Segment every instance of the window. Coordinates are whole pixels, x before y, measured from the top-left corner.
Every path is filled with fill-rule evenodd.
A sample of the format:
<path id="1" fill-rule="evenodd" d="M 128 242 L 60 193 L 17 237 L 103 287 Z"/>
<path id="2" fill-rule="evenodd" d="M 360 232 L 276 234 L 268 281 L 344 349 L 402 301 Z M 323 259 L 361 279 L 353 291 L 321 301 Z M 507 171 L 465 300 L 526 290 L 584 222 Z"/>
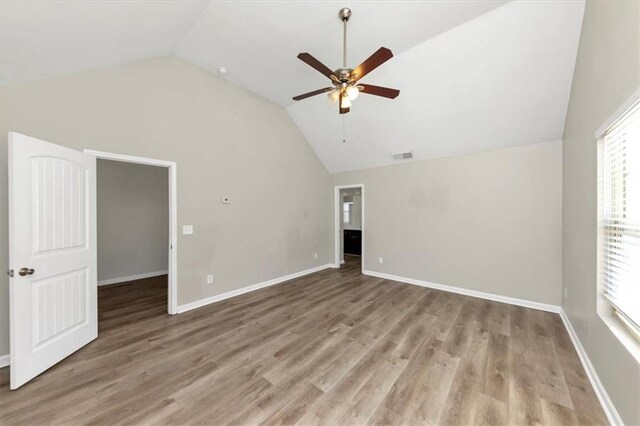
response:
<path id="1" fill-rule="evenodd" d="M 353 202 L 343 202 L 343 222 L 349 224 L 351 223 L 352 212 Z"/>
<path id="2" fill-rule="evenodd" d="M 612 313 L 627 327 L 636 338 L 640 339 L 640 102 L 638 102 L 610 127 L 599 140 L 599 242 L 599 275 L 601 291 L 606 301 L 610 304 Z"/>

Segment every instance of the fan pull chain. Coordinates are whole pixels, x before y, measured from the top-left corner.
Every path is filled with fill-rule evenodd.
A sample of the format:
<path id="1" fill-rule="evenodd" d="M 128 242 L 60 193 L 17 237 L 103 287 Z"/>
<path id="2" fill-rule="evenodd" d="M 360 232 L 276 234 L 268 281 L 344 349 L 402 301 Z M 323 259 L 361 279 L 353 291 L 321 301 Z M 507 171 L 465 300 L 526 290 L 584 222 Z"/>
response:
<path id="1" fill-rule="evenodd" d="M 342 120 L 342 133 L 343 137 L 342 139 L 342 143 L 346 143 L 347 142 L 346 137 L 346 119 L 345 115 L 343 115 L 341 116 Z"/>

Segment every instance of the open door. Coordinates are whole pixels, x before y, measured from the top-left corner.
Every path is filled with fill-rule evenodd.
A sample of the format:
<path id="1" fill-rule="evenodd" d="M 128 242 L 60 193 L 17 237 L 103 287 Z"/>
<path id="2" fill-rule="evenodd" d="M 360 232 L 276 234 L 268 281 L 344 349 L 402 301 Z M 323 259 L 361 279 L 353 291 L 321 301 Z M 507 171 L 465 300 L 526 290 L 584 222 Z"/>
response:
<path id="1" fill-rule="evenodd" d="M 17 388 L 96 338 L 97 334 L 96 161 L 93 156 L 10 131 L 8 148 L 9 180 L 9 237 L 11 389 Z"/>

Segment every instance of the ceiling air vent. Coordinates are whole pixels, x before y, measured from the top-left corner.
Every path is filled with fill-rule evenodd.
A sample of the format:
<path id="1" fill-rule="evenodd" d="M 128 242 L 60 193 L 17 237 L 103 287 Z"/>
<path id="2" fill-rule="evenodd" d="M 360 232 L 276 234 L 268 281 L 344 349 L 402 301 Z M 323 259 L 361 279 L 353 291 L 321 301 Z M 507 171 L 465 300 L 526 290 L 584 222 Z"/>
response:
<path id="1" fill-rule="evenodd" d="M 408 151 L 410 152 L 397 153 L 393 154 L 393 159 L 396 160 L 404 160 L 411 159 L 413 158 L 413 154 L 412 151 Z"/>

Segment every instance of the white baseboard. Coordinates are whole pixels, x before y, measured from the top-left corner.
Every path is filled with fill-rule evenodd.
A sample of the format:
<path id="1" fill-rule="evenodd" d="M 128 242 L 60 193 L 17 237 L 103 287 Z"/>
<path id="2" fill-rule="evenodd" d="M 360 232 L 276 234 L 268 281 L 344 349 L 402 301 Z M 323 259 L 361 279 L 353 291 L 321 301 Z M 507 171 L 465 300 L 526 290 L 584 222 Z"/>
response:
<path id="1" fill-rule="evenodd" d="M 610 424 L 615 425 L 622 425 L 624 424 L 608 395 L 594 368 L 565 311 L 561 308 L 560 316 L 566 328 L 586 373 L 597 396 Z"/>
<path id="2" fill-rule="evenodd" d="M 124 282 L 137 280 L 147 278 L 169 274 L 167 270 L 163 270 L 161 271 L 157 271 L 127 276 L 114 278 L 98 281 L 98 286 L 108 285 L 112 284 L 116 284 Z"/>
<path id="3" fill-rule="evenodd" d="M 369 270 L 364 270 L 364 274 L 376 277 L 434 289 L 495 301 L 540 310 L 556 313 L 560 313 L 561 307 L 557 305 L 546 304 L 527 300 L 514 298 L 495 294 L 472 290 L 440 284 L 433 283 L 416 279 L 403 277 Z"/>
<path id="4" fill-rule="evenodd" d="M 0 368 L 2 368 L 10 365 L 10 354 L 7 354 L 5 355 L 0 356 Z"/>
<path id="5" fill-rule="evenodd" d="M 271 286 L 300 277 L 333 267 L 333 264 L 325 264 L 317 267 L 294 273 L 259 283 L 210 297 L 186 304 L 178 306 L 177 311 L 178 314 L 185 312 L 223 300 Z"/>

